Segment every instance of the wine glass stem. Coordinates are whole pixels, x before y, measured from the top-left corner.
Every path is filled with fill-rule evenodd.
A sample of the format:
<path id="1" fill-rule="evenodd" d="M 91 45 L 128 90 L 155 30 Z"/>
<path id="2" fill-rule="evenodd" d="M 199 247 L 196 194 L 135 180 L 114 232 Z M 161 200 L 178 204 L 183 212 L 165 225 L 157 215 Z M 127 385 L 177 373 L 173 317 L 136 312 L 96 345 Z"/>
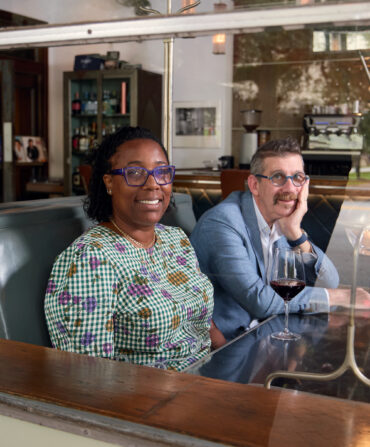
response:
<path id="1" fill-rule="evenodd" d="M 288 301 L 285 301 L 284 299 L 285 316 L 285 324 L 284 331 L 285 333 L 289 333 L 288 324 L 289 311 L 288 306 Z"/>

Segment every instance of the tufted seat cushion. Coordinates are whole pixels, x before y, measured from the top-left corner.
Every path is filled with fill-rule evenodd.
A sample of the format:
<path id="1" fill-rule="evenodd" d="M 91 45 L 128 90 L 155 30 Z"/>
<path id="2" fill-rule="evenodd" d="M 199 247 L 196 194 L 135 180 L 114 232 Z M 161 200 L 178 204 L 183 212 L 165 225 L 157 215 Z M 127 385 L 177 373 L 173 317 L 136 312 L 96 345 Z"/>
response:
<path id="1" fill-rule="evenodd" d="M 326 251 L 331 236 L 341 209 L 344 198 L 344 196 L 327 196 L 319 194 L 316 195 L 310 194 L 308 198 L 308 210 L 302 221 L 302 226 L 312 239 L 316 245 L 317 245 L 324 251 Z"/>

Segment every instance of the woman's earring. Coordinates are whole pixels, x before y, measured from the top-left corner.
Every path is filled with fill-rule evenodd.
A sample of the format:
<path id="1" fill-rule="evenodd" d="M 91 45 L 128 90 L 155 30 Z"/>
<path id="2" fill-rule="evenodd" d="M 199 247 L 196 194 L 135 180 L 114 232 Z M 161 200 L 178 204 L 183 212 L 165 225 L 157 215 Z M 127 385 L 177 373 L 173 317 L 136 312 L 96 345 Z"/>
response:
<path id="1" fill-rule="evenodd" d="M 176 204 L 173 192 L 171 192 L 170 199 L 169 208 L 174 209 L 176 209 Z"/>
<path id="2" fill-rule="evenodd" d="M 112 190 L 111 189 L 107 189 L 107 193 L 108 195 L 112 195 Z"/>

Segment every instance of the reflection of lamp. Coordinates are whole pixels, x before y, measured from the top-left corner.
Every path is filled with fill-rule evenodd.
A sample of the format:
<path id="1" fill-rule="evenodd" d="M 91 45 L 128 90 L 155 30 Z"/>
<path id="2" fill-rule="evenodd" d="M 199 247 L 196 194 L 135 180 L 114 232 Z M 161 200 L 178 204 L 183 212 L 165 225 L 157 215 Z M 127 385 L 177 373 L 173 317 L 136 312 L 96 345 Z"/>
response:
<path id="1" fill-rule="evenodd" d="M 183 10 L 183 14 L 193 14 L 194 12 L 194 6 L 196 6 L 195 4 L 193 5 L 191 4 L 195 3 L 194 0 L 182 0 L 181 5 L 181 9 L 185 8 L 187 9 Z M 186 8 L 191 7 L 188 9 Z"/>
<path id="2" fill-rule="evenodd" d="M 213 35 L 212 41 L 213 45 L 213 49 L 212 50 L 213 54 L 225 54 L 225 50 L 226 34 L 222 33 L 218 33 L 218 34 Z M 227 7 L 226 3 L 220 2 L 215 4 L 214 5 L 214 11 L 217 12 L 221 12 L 225 11 Z"/>
<path id="3" fill-rule="evenodd" d="M 213 49 L 212 50 L 213 54 L 225 54 L 225 49 L 226 35 L 221 33 L 219 34 L 213 35 L 212 41 L 213 45 Z"/>

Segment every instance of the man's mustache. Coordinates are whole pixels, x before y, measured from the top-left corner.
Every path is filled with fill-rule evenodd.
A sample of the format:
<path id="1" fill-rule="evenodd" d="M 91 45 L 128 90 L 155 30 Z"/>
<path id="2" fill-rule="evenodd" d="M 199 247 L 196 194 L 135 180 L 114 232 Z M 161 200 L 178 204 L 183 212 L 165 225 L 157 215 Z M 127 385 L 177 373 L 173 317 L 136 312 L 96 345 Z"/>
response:
<path id="1" fill-rule="evenodd" d="M 274 195 L 273 202 L 275 206 L 279 200 L 281 200 L 288 201 L 293 200 L 297 201 L 298 197 L 296 194 L 292 193 L 278 193 Z"/>

